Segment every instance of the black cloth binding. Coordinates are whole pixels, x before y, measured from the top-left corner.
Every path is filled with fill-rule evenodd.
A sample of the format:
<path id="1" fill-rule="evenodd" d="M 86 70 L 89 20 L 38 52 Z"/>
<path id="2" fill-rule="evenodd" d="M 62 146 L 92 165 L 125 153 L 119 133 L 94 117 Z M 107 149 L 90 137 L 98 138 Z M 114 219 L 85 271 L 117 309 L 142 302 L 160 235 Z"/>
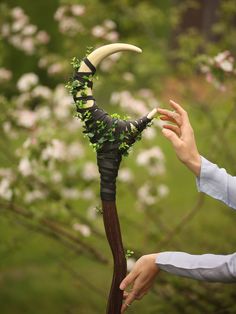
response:
<path id="1" fill-rule="evenodd" d="M 88 135 L 91 143 L 99 143 L 102 139 L 106 139 L 102 144 L 101 148 L 97 149 L 97 162 L 100 174 L 101 181 L 100 184 L 100 189 L 101 199 L 107 201 L 114 201 L 116 197 L 116 178 L 118 174 L 119 166 L 122 159 L 122 149 L 120 149 L 120 144 L 124 141 L 119 138 L 125 134 L 125 142 L 130 146 L 134 143 L 139 135 L 147 126 L 151 120 L 144 116 L 143 118 L 128 121 L 110 117 L 107 112 L 97 106 L 93 96 L 74 96 L 74 101 L 81 100 L 85 102 L 89 100 L 94 100 L 93 106 L 86 108 L 77 108 L 77 110 L 80 114 L 82 119 L 85 123 L 85 129 L 84 133 Z M 77 89 L 77 92 L 85 88 L 85 82 L 91 89 L 94 83 L 83 76 L 90 77 L 94 75 L 96 71 L 96 69 L 86 57 L 84 61 L 91 71 L 92 72 L 79 72 L 75 73 L 74 78 L 75 80 L 79 80 L 81 84 Z M 112 140 L 107 139 L 107 135 L 112 128 Z M 105 127 L 101 130 L 97 124 L 102 122 Z M 132 128 L 131 124 L 136 128 L 134 132 Z M 90 116 L 87 120 L 88 112 Z"/>

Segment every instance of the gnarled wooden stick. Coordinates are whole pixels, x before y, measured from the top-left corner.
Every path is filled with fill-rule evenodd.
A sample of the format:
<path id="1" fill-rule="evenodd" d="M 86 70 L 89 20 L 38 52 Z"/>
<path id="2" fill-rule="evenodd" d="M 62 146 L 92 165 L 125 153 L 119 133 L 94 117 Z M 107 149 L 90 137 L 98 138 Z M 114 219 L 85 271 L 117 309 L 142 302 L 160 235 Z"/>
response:
<path id="1" fill-rule="evenodd" d="M 141 49 L 132 45 L 124 44 L 119 43 L 103 46 L 95 50 L 84 59 L 74 75 L 74 79 L 71 85 L 71 92 L 74 98 L 79 116 L 84 123 L 85 128 L 84 133 L 88 135 L 90 141 L 97 152 L 97 162 L 100 174 L 101 181 L 100 185 L 101 187 L 100 191 L 102 203 L 103 217 L 106 234 L 113 255 L 114 263 L 114 267 L 113 278 L 107 306 L 106 314 L 120 314 L 121 307 L 122 303 L 123 293 L 119 288 L 120 283 L 126 275 L 126 260 L 122 242 L 120 227 L 116 206 L 116 179 L 122 157 L 136 140 L 140 138 L 141 133 L 149 124 L 156 113 L 156 109 L 152 110 L 149 114 L 140 119 L 127 121 L 111 117 L 102 109 L 97 106 L 92 94 L 92 90 L 93 84 L 92 79 L 97 67 L 102 60 L 113 53 L 124 50 L 137 52 L 141 52 Z"/>

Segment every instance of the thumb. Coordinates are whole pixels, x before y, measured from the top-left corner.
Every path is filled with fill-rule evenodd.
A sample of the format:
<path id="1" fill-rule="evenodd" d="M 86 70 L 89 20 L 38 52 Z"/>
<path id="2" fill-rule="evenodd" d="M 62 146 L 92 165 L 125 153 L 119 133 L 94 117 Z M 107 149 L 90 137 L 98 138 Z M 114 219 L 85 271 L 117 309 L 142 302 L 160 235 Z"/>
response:
<path id="1" fill-rule="evenodd" d="M 174 147 L 176 147 L 180 145 L 182 141 L 180 139 L 176 134 L 175 132 L 169 129 L 167 129 L 163 128 L 162 131 L 163 135 L 172 143 Z"/>
<path id="2" fill-rule="evenodd" d="M 134 272 L 130 272 L 123 280 L 120 285 L 119 288 L 122 290 L 126 289 L 126 287 L 130 285 L 135 279 L 137 276 L 138 275 Z"/>

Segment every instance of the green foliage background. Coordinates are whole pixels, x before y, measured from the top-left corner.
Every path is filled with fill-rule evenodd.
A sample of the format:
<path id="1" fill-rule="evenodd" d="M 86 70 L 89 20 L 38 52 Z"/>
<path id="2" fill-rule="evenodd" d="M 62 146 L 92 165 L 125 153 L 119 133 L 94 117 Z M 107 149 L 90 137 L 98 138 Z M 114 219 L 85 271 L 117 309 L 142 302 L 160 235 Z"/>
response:
<path id="1" fill-rule="evenodd" d="M 55 110 L 58 99 L 31 99 L 19 108 L 20 91 L 17 87 L 18 79 L 25 73 L 32 72 L 37 74 L 41 85 L 46 86 L 54 93 L 59 84 L 65 84 L 71 74 L 70 60 L 74 56 L 83 57 L 88 46 L 97 47 L 112 41 L 92 36 L 92 29 L 109 19 L 115 22 L 115 30 L 119 35 L 119 42 L 131 43 L 141 47 L 144 52 L 140 55 L 123 54 L 108 70 L 98 70 L 99 80 L 95 82 L 95 95 L 98 103 L 110 113 L 115 112 L 127 114 L 126 110 L 118 105 L 110 106 L 112 92 L 129 91 L 138 100 L 140 89 L 148 89 L 160 106 L 167 107 L 170 98 L 180 102 L 188 111 L 194 128 L 199 149 L 202 155 L 224 167 L 232 174 L 236 173 L 235 143 L 235 78 L 226 77 L 226 91 L 222 92 L 207 82 L 199 70 L 199 56 L 203 54 L 211 56 L 228 49 L 232 54 L 236 54 L 235 33 L 235 3 L 231 0 L 220 1 L 216 11 L 217 19 L 211 24 L 211 32 L 216 40 L 210 40 L 206 35 L 205 30 L 194 25 L 183 27 L 183 21 L 191 10 L 197 10 L 201 4 L 209 1 L 137 1 L 125 0 L 49 1 L 9 0 L 0 2 L 0 21 L 1 27 L 8 22 L 10 9 L 20 5 L 32 23 L 51 36 L 48 44 L 40 46 L 31 55 L 15 48 L 4 35 L 0 41 L 0 66 L 12 71 L 13 75 L 10 81 L 1 82 L 0 168 L 11 168 L 16 178 L 11 188 L 15 196 L 9 200 L 0 198 L 0 313 L 7 314 L 69 313 L 90 314 L 104 313 L 112 274 L 112 260 L 104 233 L 102 218 L 98 212 L 93 220 L 88 217 L 87 208 L 99 206 L 98 179 L 84 180 L 82 174 L 84 165 L 88 160 L 95 164 L 95 155 L 80 129 L 69 130 L 71 119 L 75 120 L 73 105 L 69 110 L 70 114 L 61 120 L 52 114 L 50 119 L 41 119 L 35 128 L 22 127 L 14 114 L 25 108 L 34 111 L 41 107 Z M 145 138 L 135 145 L 132 154 L 122 162 L 122 167 L 130 169 L 135 177 L 132 182 L 118 182 L 118 209 L 125 248 L 134 251 L 136 259 L 143 254 L 171 250 L 200 254 L 207 253 L 226 254 L 235 252 L 235 213 L 219 202 L 197 193 L 194 177 L 177 159 L 170 144 L 161 136 L 160 128 L 155 126 L 155 137 L 150 139 Z M 130 313 L 236 313 L 234 285 L 211 284 L 175 277 L 161 272 L 152 291 L 143 300 L 133 304 Z M 68 145 L 76 142 L 81 143 L 86 155 L 70 160 L 53 160 L 52 169 L 62 174 L 62 182 L 56 184 L 52 182 L 50 164 L 41 160 L 41 152 L 55 137 Z M 55 20 L 54 15 L 59 6 L 84 5 L 86 12 L 77 18 L 84 30 L 71 35 L 59 31 L 59 22 Z M 138 153 L 160 146 L 165 158 L 165 172 L 161 175 L 151 176 L 147 170 L 136 162 Z M 137 190 L 146 182 L 154 188 L 164 184 L 169 190 L 167 197 L 157 198 L 156 204 L 144 204 L 140 207 Z M 65 187 L 83 191 L 89 188 L 94 193 L 92 198 L 65 199 L 60 192 Z M 37 162 L 38 172 L 24 177 L 19 171 L 19 161 L 26 156 Z M 25 202 L 24 195 L 36 187 L 47 192 L 46 197 L 29 204 Z M 90 227 L 91 235 L 86 238 L 72 227 L 76 222 Z M 37 145 L 23 148 L 23 142 L 32 136 L 37 138 Z M 51 76 L 46 68 L 55 63 L 60 64 L 60 70 Z M 11 122 L 11 131 L 17 134 L 13 137 L 2 127 L 6 121 Z M 39 60 L 46 57 L 50 60 L 45 68 L 39 66 Z M 133 74 L 133 80 L 125 80 L 122 75 L 127 72 Z M 145 99 L 147 108 L 152 108 Z M 72 168 L 74 175 L 68 175 Z M 130 115 L 138 114 L 131 111 Z"/>

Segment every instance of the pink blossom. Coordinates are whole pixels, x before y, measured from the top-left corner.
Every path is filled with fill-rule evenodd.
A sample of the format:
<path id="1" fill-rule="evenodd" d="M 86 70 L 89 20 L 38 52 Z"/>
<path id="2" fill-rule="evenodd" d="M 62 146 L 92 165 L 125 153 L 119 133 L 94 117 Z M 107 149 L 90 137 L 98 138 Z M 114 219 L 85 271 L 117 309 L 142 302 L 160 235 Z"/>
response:
<path id="1" fill-rule="evenodd" d="M 72 36 L 76 35 L 78 32 L 82 32 L 84 29 L 83 25 L 76 20 L 76 18 L 72 17 L 67 17 L 63 19 L 59 22 L 59 28 L 60 32 L 67 35 Z"/>
<path id="2" fill-rule="evenodd" d="M 71 143 L 68 147 L 67 149 L 68 159 L 70 159 L 71 160 L 80 158 L 84 156 L 84 150 L 83 146 L 79 143 L 77 142 L 73 142 L 75 143 Z"/>
<path id="3" fill-rule="evenodd" d="M 97 165 L 95 163 L 91 162 L 86 162 L 83 167 L 82 173 L 81 174 L 84 180 L 90 181 L 95 180 L 99 177 L 99 174 L 97 169 Z"/>
<path id="4" fill-rule="evenodd" d="M 22 33 L 23 35 L 28 36 L 35 34 L 37 30 L 37 27 L 35 25 L 29 24 L 27 25 L 23 28 Z"/>
<path id="5" fill-rule="evenodd" d="M 48 33 L 45 31 L 39 31 L 36 35 L 36 37 L 35 37 L 38 43 L 42 44 L 46 44 L 50 41 L 50 37 Z"/>
<path id="6" fill-rule="evenodd" d="M 76 4 L 71 6 L 71 11 L 73 15 L 78 16 L 84 15 L 85 11 L 85 7 L 84 5 L 80 5 Z"/>
<path id="7" fill-rule="evenodd" d="M 33 97 L 40 97 L 45 99 L 49 99 L 50 98 L 52 93 L 50 89 L 46 86 L 39 85 L 37 86 L 33 89 L 31 93 Z"/>
<path id="8" fill-rule="evenodd" d="M 137 164 L 140 165 L 145 166 L 145 167 L 149 173 L 149 174 L 153 176 L 159 174 L 163 174 L 165 170 L 164 163 L 165 160 L 164 155 L 160 148 L 158 147 L 154 147 L 148 150 L 144 150 L 139 153 L 136 159 Z"/>
<path id="9" fill-rule="evenodd" d="M 113 21 L 109 19 L 105 19 L 107 20 L 104 20 L 103 24 L 106 28 L 111 30 L 115 28 L 116 28 L 116 23 Z"/>
<path id="10" fill-rule="evenodd" d="M 130 272 L 133 268 L 136 262 L 137 261 L 133 258 L 129 258 L 131 257 L 127 258 L 127 271 Z"/>
<path id="11" fill-rule="evenodd" d="M 143 134 L 143 138 L 146 139 L 151 140 L 155 138 L 156 136 L 156 132 L 155 128 L 152 127 L 151 129 L 150 127 L 148 128 L 145 130 L 144 130 Z"/>
<path id="12" fill-rule="evenodd" d="M 12 72 L 9 70 L 5 68 L 0 68 L 0 82 L 9 81 L 12 77 Z"/>
<path id="13" fill-rule="evenodd" d="M 24 39 L 23 39 L 21 43 L 21 48 L 26 54 L 31 55 L 35 52 L 35 47 L 33 39 L 29 37 L 28 37 Z"/>
<path id="14" fill-rule="evenodd" d="M 106 29 L 102 26 L 98 25 L 93 27 L 91 32 L 94 37 L 98 37 L 99 38 L 103 37 L 106 33 Z"/>
<path id="15" fill-rule="evenodd" d="M 30 90 L 30 89 L 38 83 L 38 76 L 34 73 L 26 73 L 22 75 L 18 81 L 17 84 L 18 89 L 22 92 Z"/>
<path id="16" fill-rule="evenodd" d="M 129 72 L 125 72 L 123 75 L 123 79 L 129 82 L 135 81 L 134 80 L 134 75 L 133 74 Z"/>
<path id="17" fill-rule="evenodd" d="M 134 176 L 130 169 L 128 168 L 121 168 L 119 171 L 118 179 L 123 182 L 129 182 L 133 181 L 134 177 Z"/>
<path id="18" fill-rule="evenodd" d="M 19 49 L 21 49 L 21 47 L 22 37 L 18 35 L 14 35 L 9 38 L 9 42 L 14 46 Z"/>
<path id="19" fill-rule="evenodd" d="M 1 33 L 3 37 L 8 37 L 10 34 L 10 25 L 8 24 L 3 24 L 1 29 Z"/>
<path id="20" fill-rule="evenodd" d="M 56 11 L 54 15 L 54 19 L 58 21 L 60 21 L 64 16 L 67 10 L 67 7 L 66 6 L 62 6 L 60 7 L 56 10 Z"/>
<path id="21" fill-rule="evenodd" d="M 58 62 L 57 63 L 51 64 L 48 68 L 48 74 L 53 75 L 59 73 L 63 70 L 62 64 Z"/>
<path id="22" fill-rule="evenodd" d="M 42 160 L 47 160 L 51 159 L 60 160 L 64 160 L 66 157 L 66 148 L 64 142 L 61 141 L 57 139 L 53 139 L 51 143 L 43 150 L 41 154 Z"/>
<path id="23" fill-rule="evenodd" d="M 213 76 L 211 72 L 208 72 L 206 75 L 206 81 L 210 83 L 214 82 L 213 81 Z"/>
<path id="24" fill-rule="evenodd" d="M 223 71 L 228 72 L 232 72 L 233 70 L 233 63 L 229 60 L 223 60 L 225 61 L 221 62 L 220 67 Z"/>
<path id="25" fill-rule="evenodd" d="M 114 31 L 108 33 L 103 37 L 107 40 L 113 42 L 117 41 L 119 39 L 119 35 L 118 32 Z"/>
<path id="26" fill-rule="evenodd" d="M 12 23 L 12 30 L 13 32 L 17 32 L 21 31 L 26 24 L 28 20 L 25 18 L 17 20 L 16 21 Z"/>
<path id="27" fill-rule="evenodd" d="M 13 16 L 15 19 L 19 19 L 25 16 L 25 14 L 22 8 L 20 7 L 14 7 L 11 11 L 12 18 Z"/>
<path id="28" fill-rule="evenodd" d="M 46 193 L 39 190 L 32 190 L 34 191 L 30 191 L 25 194 L 25 202 L 28 203 L 32 203 L 38 200 L 44 199 L 46 197 Z"/>
<path id="29" fill-rule="evenodd" d="M 28 110 L 19 110 L 16 114 L 18 124 L 26 128 L 31 128 L 36 125 L 37 117 L 36 112 Z"/>
<path id="30" fill-rule="evenodd" d="M 105 72 L 108 72 L 110 70 L 114 63 L 110 58 L 108 58 L 104 60 L 103 61 L 100 66 L 100 69 Z"/>
<path id="31" fill-rule="evenodd" d="M 12 198 L 13 192 L 11 189 L 10 185 L 11 183 L 8 178 L 3 178 L 0 182 L 0 197 L 6 200 L 10 200 Z"/>
<path id="32" fill-rule="evenodd" d="M 82 199 L 86 200 L 90 200 L 94 198 L 95 197 L 94 192 L 92 189 L 88 188 L 87 188 L 83 190 L 80 195 Z"/>
<path id="33" fill-rule="evenodd" d="M 54 92 L 53 97 L 54 108 L 54 112 L 57 118 L 60 119 L 64 119 L 70 115 L 71 105 L 71 98 L 66 91 L 64 86 L 61 83 L 59 86 L 58 84 Z"/>
<path id="34" fill-rule="evenodd" d="M 78 189 L 74 188 L 63 188 L 61 192 L 63 197 L 67 199 L 78 199 L 80 197 L 80 193 L 79 193 Z"/>
<path id="35" fill-rule="evenodd" d="M 43 121 L 48 120 L 51 116 L 51 110 L 47 107 L 41 107 L 37 109 L 37 119 Z"/>
<path id="36" fill-rule="evenodd" d="M 138 189 L 137 193 L 139 201 L 144 204 L 149 205 L 149 206 L 155 204 L 155 203 L 157 200 L 157 191 L 154 186 L 154 189 L 151 188 L 150 184 L 146 183 L 145 183 Z"/>
<path id="37" fill-rule="evenodd" d="M 96 206 L 91 206 L 87 208 L 87 217 L 92 220 L 96 219 L 97 217 L 97 213 Z"/>
<path id="38" fill-rule="evenodd" d="M 84 224 L 76 223 L 74 225 L 73 223 L 73 228 L 74 230 L 79 232 L 85 237 L 89 237 L 91 235 L 91 231 L 90 227 Z"/>
<path id="39" fill-rule="evenodd" d="M 157 189 L 158 191 L 158 195 L 162 198 L 166 197 L 169 193 L 169 189 L 166 185 L 162 184 L 160 184 Z"/>
<path id="40" fill-rule="evenodd" d="M 213 60 L 215 61 L 216 65 L 224 71 L 227 72 L 232 72 L 234 67 L 234 59 L 230 52 L 229 51 L 225 51 L 220 53 L 216 56 L 215 56 Z"/>
<path id="41" fill-rule="evenodd" d="M 60 183 L 62 180 L 62 176 L 61 172 L 57 171 L 55 171 L 51 173 L 51 178 L 54 183 Z"/>
<path id="42" fill-rule="evenodd" d="M 27 176 L 31 175 L 33 172 L 32 166 L 28 158 L 26 157 L 22 159 L 21 159 L 18 166 L 18 169 L 21 174 L 26 177 Z"/>

